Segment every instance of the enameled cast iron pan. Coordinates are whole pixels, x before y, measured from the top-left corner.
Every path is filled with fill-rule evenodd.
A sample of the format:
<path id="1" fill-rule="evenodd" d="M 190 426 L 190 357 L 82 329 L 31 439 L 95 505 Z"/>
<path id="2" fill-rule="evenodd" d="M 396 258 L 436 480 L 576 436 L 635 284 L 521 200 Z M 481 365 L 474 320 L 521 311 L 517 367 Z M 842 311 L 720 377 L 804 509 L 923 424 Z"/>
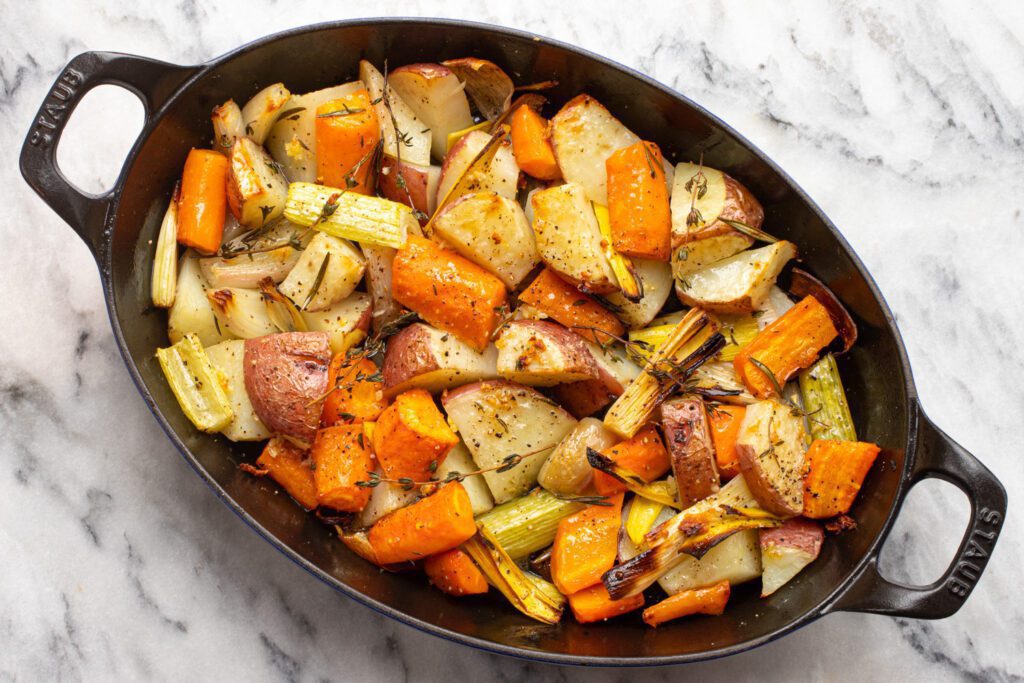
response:
<path id="1" fill-rule="evenodd" d="M 455 21 L 387 19 L 320 24 L 267 37 L 200 66 L 179 66 L 130 55 L 90 52 L 75 57 L 59 75 L 32 125 L 21 154 L 21 170 L 28 183 L 88 244 L 98 262 L 113 330 L 127 366 L 144 400 L 185 459 L 231 509 L 286 556 L 335 589 L 400 621 L 445 638 L 495 652 L 560 663 L 622 665 L 682 663 L 733 654 L 775 639 L 832 611 L 859 611 L 918 618 L 942 618 L 957 612 L 983 572 L 998 535 L 1007 505 L 1005 491 L 993 474 L 928 420 L 918 402 L 906 354 L 890 311 L 868 273 L 833 225 L 793 181 L 731 128 L 684 97 L 638 73 L 574 47 L 513 30 Z M 151 251 L 169 195 L 191 147 L 211 144 L 210 109 L 230 96 L 241 102 L 269 83 L 283 81 L 294 92 L 309 91 L 355 78 L 359 59 L 396 65 L 473 55 L 489 59 L 507 69 L 519 83 L 555 79 L 561 85 L 549 94 L 557 105 L 582 91 L 593 95 L 642 138 L 657 141 L 668 157 L 696 158 L 703 151 L 705 162 L 742 180 L 765 205 L 768 230 L 798 244 L 804 264 L 838 294 L 860 325 L 859 342 L 840 362 L 859 435 L 884 447 L 852 511 L 858 530 L 827 540 L 818 560 L 770 599 L 758 599 L 755 586 L 739 587 L 724 617 L 675 621 L 652 631 L 634 614 L 604 624 L 581 626 L 568 617 L 557 627 L 533 623 L 497 598 L 453 599 L 429 587 L 420 573 L 384 574 L 348 551 L 329 529 L 275 490 L 275 483 L 239 472 L 239 447 L 196 431 L 180 411 L 153 356 L 156 347 L 167 344 L 165 314 L 150 307 Z M 910 487 L 931 476 L 956 484 L 970 498 L 972 517 L 955 559 L 939 581 L 927 586 L 905 586 L 880 577 L 877 555 Z M 73 187 L 57 168 L 54 151 L 73 108 L 90 89 L 101 84 L 116 84 L 136 94 L 144 102 L 146 122 L 112 191 L 92 196 Z"/>

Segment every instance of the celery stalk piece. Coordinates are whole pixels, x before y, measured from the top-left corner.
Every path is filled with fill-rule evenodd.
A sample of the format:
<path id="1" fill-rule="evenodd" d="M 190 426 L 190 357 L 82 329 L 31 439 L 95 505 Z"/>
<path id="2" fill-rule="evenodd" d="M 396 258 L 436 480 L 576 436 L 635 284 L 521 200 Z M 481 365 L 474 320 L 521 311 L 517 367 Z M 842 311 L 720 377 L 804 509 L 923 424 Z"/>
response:
<path id="1" fill-rule="evenodd" d="M 169 385 L 185 415 L 199 430 L 210 433 L 219 431 L 229 425 L 234 417 L 230 402 L 218 374 L 196 336 L 190 333 L 171 347 L 157 349 L 156 355 Z"/>
<path id="2" fill-rule="evenodd" d="M 835 358 L 832 354 L 828 354 L 799 374 L 799 386 L 810 425 L 811 436 L 815 439 L 826 439 L 856 441 L 857 435 Z"/>
<path id="3" fill-rule="evenodd" d="M 151 296 L 154 306 L 162 308 L 170 308 L 174 303 L 177 284 L 177 264 L 178 260 L 177 239 L 178 213 L 178 187 L 176 187 L 162 221 L 158 236 L 152 274 L 151 287 Z"/>
<path id="4" fill-rule="evenodd" d="M 313 228 L 336 237 L 375 245 L 401 248 L 406 242 L 410 221 L 415 222 L 412 210 L 403 204 L 380 198 L 304 182 L 294 182 L 289 185 L 284 215 L 292 223 Z"/>
<path id="5" fill-rule="evenodd" d="M 521 559 L 536 551 L 547 547 L 553 542 L 558 525 L 561 519 L 583 508 L 583 503 L 559 498 L 539 486 L 529 493 L 498 506 L 477 518 L 479 525 L 487 529 L 498 541 L 507 553 L 515 560 Z"/>

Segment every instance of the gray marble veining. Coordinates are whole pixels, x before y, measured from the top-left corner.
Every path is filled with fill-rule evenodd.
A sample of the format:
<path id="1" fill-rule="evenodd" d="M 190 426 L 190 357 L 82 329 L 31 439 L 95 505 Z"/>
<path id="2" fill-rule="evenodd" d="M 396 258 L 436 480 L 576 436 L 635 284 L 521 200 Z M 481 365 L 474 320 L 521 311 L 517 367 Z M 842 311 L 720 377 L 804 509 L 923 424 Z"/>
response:
<path id="1" fill-rule="evenodd" d="M 0 191 L 7 218 L 0 223 L 0 460 L 0 680 L 250 679 L 383 681 L 434 680 L 700 680 L 1016 680 L 1024 676 L 1024 610 L 1018 570 L 1024 561 L 1020 493 L 1024 480 L 1020 441 L 1024 386 L 1021 254 L 1024 246 L 1024 4 L 1010 0 L 998 2 L 766 3 L 649 3 L 641 12 L 607 0 L 585 3 L 403 2 L 394 14 L 452 16 L 505 24 L 579 44 L 648 73 L 685 93 L 728 121 L 786 169 L 830 215 L 873 273 L 900 323 L 924 405 L 936 422 L 985 461 L 1011 491 L 1011 509 L 1002 539 L 983 580 L 958 616 L 934 623 L 849 614 L 837 614 L 754 652 L 681 670 L 583 671 L 527 663 L 461 648 L 384 619 L 316 582 L 254 535 L 215 499 L 172 448 L 138 398 L 113 343 L 92 258 L 70 230 L 30 192 L 17 173 L 16 155 L 32 115 L 61 65 L 87 48 L 131 52 L 182 63 L 200 62 L 269 32 L 317 21 L 382 14 L 380 3 L 245 2 L 29 3 L 0 0 L 5 37 L 0 44 Z M 933 580 L 951 556 L 968 511 L 962 498 L 948 487 L 928 486 L 914 492 L 882 556 L 888 576 L 921 582 Z M 142 117 L 128 95 L 77 115 L 75 144 L 60 152 L 62 165 L 88 190 L 109 184 Z"/>

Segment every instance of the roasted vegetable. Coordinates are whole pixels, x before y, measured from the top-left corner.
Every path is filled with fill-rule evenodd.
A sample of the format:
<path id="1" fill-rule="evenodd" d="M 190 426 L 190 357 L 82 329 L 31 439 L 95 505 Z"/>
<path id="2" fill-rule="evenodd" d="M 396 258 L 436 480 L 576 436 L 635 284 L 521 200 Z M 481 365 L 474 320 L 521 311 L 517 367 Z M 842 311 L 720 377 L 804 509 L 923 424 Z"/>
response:
<path id="1" fill-rule="evenodd" d="M 664 504 L 639 496 L 635 496 L 630 503 L 625 524 L 625 529 L 627 536 L 633 544 L 638 546 L 643 544 L 645 535 L 651 530 L 660 514 L 667 508 Z"/>
<path id="2" fill-rule="evenodd" d="M 186 334 L 182 339 L 169 347 L 157 349 L 156 355 L 164 375 L 184 414 L 200 431 L 217 432 L 228 426 L 235 415 L 216 371 L 195 334 Z"/>
<path id="3" fill-rule="evenodd" d="M 564 437 L 541 467 L 538 476 L 538 483 L 547 490 L 557 494 L 572 496 L 581 494 L 591 483 L 593 476 L 593 469 L 590 465 L 587 456 L 587 449 L 602 451 L 614 445 L 617 441 L 616 437 L 606 429 L 599 420 L 588 417 L 583 419 Z"/>
<path id="4" fill-rule="evenodd" d="M 568 596 L 570 607 L 577 622 L 583 624 L 606 620 L 637 609 L 644 605 L 644 598 L 642 594 L 631 595 L 620 599 L 612 599 L 604 585 L 600 583 Z"/>
<path id="5" fill-rule="evenodd" d="M 414 561 L 458 547 L 476 534 L 470 502 L 463 487 L 457 482 L 450 482 L 439 488 L 437 492 L 412 504 L 397 510 L 377 521 L 369 530 L 367 538 L 379 563 L 385 565 Z"/>
<path id="6" fill-rule="evenodd" d="M 681 591 L 644 610 L 642 619 L 647 625 L 654 627 L 674 619 L 696 614 L 719 615 L 723 613 L 730 595 L 730 585 L 728 581 L 722 581 L 709 586 Z"/>
<path id="7" fill-rule="evenodd" d="M 792 516 L 800 514 L 803 509 L 801 485 L 803 473 L 805 446 L 804 424 L 802 416 L 792 408 L 776 401 L 768 400 L 748 405 L 736 441 L 736 448 L 743 477 L 762 507 L 781 516 Z"/>
<path id="8" fill-rule="evenodd" d="M 284 111 L 283 107 L 290 101 L 291 95 L 287 88 L 281 83 L 275 83 L 261 90 L 249 100 L 241 110 L 244 134 L 250 138 L 258 145 L 262 145 L 279 116 Z"/>
<path id="9" fill-rule="evenodd" d="M 265 296 L 258 290 L 236 288 L 224 288 L 205 292 L 215 318 L 214 323 L 221 330 L 230 334 L 230 336 L 245 339 L 252 339 L 275 333 L 279 331 L 267 307 Z"/>
<path id="10" fill-rule="evenodd" d="M 465 195 L 483 191 L 490 191 L 509 199 L 515 199 L 518 186 L 519 170 L 510 147 L 506 143 L 506 129 L 499 129 L 491 135 L 482 131 L 472 131 L 460 138 L 444 159 L 438 190 L 438 200 L 437 213 Z M 424 234 L 431 234 L 429 222 Z"/>
<path id="11" fill-rule="evenodd" d="M 519 560 L 552 544 L 560 521 L 583 508 L 584 504 L 575 500 L 572 496 L 560 497 L 542 488 L 536 488 L 529 493 L 497 506 L 489 512 L 479 517 L 478 523 L 496 539 L 512 559 Z"/>
<path id="12" fill-rule="evenodd" d="M 214 107 L 211 117 L 214 133 L 215 150 L 223 154 L 228 155 L 236 140 L 245 135 L 245 126 L 241 108 L 232 98 L 221 105 Z"/>
<path id="13" fill-rule="evenodd" d="M 602 575 L 614 565 L 617 553 L 618 537 L 622 515 L 623 493 L 610 495 L 601 505 L 590 505 L 560 521 L 555 535 L 550 566 L 552 581 L 562 594 L 569 595 L 600 582 Z"/>
<path id="14" fill-rule="evenodd" d="M 626 301 L 635 303 L 640 301 L 644 295 L 643 285 L 633 259 L 618 252 L 614 247 L 608 208 L 594 203 L 593 208 L 601 236 L 601 248 L 618 284 L 618 291 L 609 294 L 618 294 Z"/>
<path id="15" fill-rule="evenodd" d="M 811 434 L 814 439 L 824 439 L 848 441 L 856 441 L 857 436 L 836 361 L 832 354 L 827 354 L 799 374 L 799 385 L 809 424 Z"/>
<path id="16" fill-rule="evenodd" d="M 816 559 L 820 551 L 824 535 L 820 525 L 812 521 L 801 518 L 794 518 L 786 521 L 780 528 L 760 530 L 761 563 L 763 568 L 761 597 L 765 597 L 772 594 L 793 578 L 805 567 Z"/>
<path id="17" fill-rule="evenodd" d="M 736 314 L 749 313 L 760 307 L 767 297 L 770 289 L 779 273 L 788 261 L 796 256 L 796 248 L 791 242 L 780 241 L 760 248 L 742 252 L 715 262 L 683 277 L 676 277 L 676 291 L 679 298 L 685 305 L 698 306 L 714 313 Z"/>
<path id="18" fill-rule="evenodd" d="M 705 408 L 702 399 L 682 397 L 663 403 L 661 409 L 663 431 L 670 456 L 680 504 L 685 508 L 718 491 L 721 484 Z"/>
<path id="19" fill-rule="evenodd" d="M 339 511 L 350 512 L 360 512 L 370 499 L 370 490 L 358 483 L 365 480 L 373 469 L 373 456 L 363 436 L 362 424 L 344 424 L 320 429 L 316 434 L 311 450 L 311 454 L 315 467 L 314 476 L 319 504 Z"/>
<path id="20" fill-rule="evenodd" d="M 271 437 L 271 432 L 258 417 L 252 405 L 245 387 L 244 370 L 244 339 L 224 341 L 206 348 L 206 353 L 210 361 L 219 373 L 222 386 L 232 406 L 233 417 L 230 423 L 219 431 L 231 441 L 262 441 Z"/>
<path id="21" fill-rule="evenodd" d="M 639 479 L 639 483 L 650 483 L 665 474 L 671 467 L 670 457 L 658 432 L 652 425 L 639 430 L 634 436 L 604 450 L 600 454 Z M 602 495 L 608 495 L 626 490 L 626 485 L 605 471 L 596 471 L 594 475 L 594 487 Z"/>
<path id="22" fill-rule="evenodd" d="M 441 64 L 419 63 L 399 67 L 388 75 L 387 82 L 430 131 L 432 138 L 432 153 L 437 160 L 442 158 L 445 151 L 447 136 L 450 132 L 462 129 L 472 125 L 473 121 L 468 101 L 462 83 L 453 71 Z"/>
<path id="23" fill-rule="evenodd" d="M 286 177 L 263 148 L 251 139 L 244 137 L 237 140 L 231 150 L 227 180 L 227 203 L 234 217 L 243 225 L 250 228 L 260 228 L 268 225 L 281 216 L 285 208 L 288 186 Z"/>
<path id="24" fill-rule="evenodd" d="M 870 443 L 843 441 L 815 440 L 806 454 L 807 470 L 803 485 L 803 515 L 815 519 L 824 519 L 848 512 L 867 474 L 880 451 L 878 446 Z"/>
<path id="25" fill-rule="evenodd" d="M 739 458 L 736 448 L 736 444 L 742 422 L 745 415 L 745 407 L 720 404 L 709 407 L 707 412 L 710 435 L 713 443 L 718 470 L 722 478 L 729 479 L 740 473 Z"/>
<path id="26" fill-rule="evenodd" d="M 328 373 L 328 393 L 324 399 L 320 419 L 322 426 L 332 426 L 337 424 L 360 423 L 377 420 L 388 404 L 383 394 L 383 382 L 379 379 L 377 366 L 370 360 L 364 357 L 352 357 L 344 353 L 337 353 L 330 362 Z"/>
<path id="27" fill-rule="evenodd" d="M 445 481 L 451 479 L 460 481 L 470 499 L 473 515 L 479 516 L 490 511 L 494 506 L 493 497 L 482 475 L 469 473 L 475 472 L 477 468 L 469 452 L 464 443 L 460 443 L 450 450 L 444 460 L 438 467 L 433 477 L 439 481 Z"/>
<path id="28" fill-rule="evenodd" d="M 430 157 L 432 137 L 429 125 L 420 120 L 412 109 L 386 81 L 385 77 L 369 62 L 361 60 L 359 70 L 360 79 L 371 96 L 371 103 L 377 115 L 380 127 L 384 154 L 418 165 L 425 166 L 430 165 Z M 439 150 L 439 157 L 444 151 Z"/>
<path id="29" fill-rule="evenodd" d="M 323 185 L 342 187 L 347 191 L 363 194 L 372 194 L 374 159 L 380 139 L 380 128 L 377 115 L 370 105 L 370 94 L 364 89 L 360 89 L 324 103 L 316 108 L 315 130 L 317 145 L 317 178 Z"/>
<path id="30" fill-rule="evenodd" d="M 607 343 L 623 334 L 624 330 L 623 326 L 616 316 L 591 297 L 582 293 L 560 277 L 551 268 L 544 268 L 531 283 L 518 297 L 520 302 L 531 306 L 552 319 L 570 329 L 583 338 L 600 344 Z"/>
<path id="31" fill-rule="evenodd" d="M 315 484 L 313 463 L 308 452 L 282 438 L 273 438 L 268 441 L 261 454 L 255 462 L 259 472 L 264 472 L 277 482 L 289 495 L 305 509 L 311 510 L 317 507 L 319 503 Z"/>
<path id="32" fill-rule="evenodd" d="M 221 246 L 227 202 L 226 190 L 229 167 L 228 159 L 223 155 L 210 150 L 192 149 L 186 160 L 181 182 L 181 190 L 178 202 L 177 241 L 183 245 L 205 254 L 215 253 Z"/>
<path id="33" fill-rule="evenodd" d="M 343 300 L 351 294 L 362 278 L 366 266 L 364 257 L 349 242 L 325 233 L 317 233 L 305 248 L 293 269 L 279 286 L 280 291 L 289 298 L 303 311 L 322 311 Z"/>
<path id="34" fill-rule="evenodd" d="M 430 394 L 422 389 L 413 389 L 397 396 L 392 404 L 377 418 L 373 441 L 373 449 L 384 472 L 391 479 L 408 479 L 414 481 L 427 481 L 459 440 L 437 408 Z"/>
<path id="35" fill-rule="evenodd" d="M 207 296 L 207 288 L 201 272 L 198 259 L 193 257 L 186 251 L 179 260 L 176 290 L 173 304 L 168 313 L 168 337 L 172 343 L 177 343 L 187 334 L 195 334 L 202 346 L 210 346 L 224 340 L 234 338 L 229 330 L 220 327 L 213 305 Z"/>
<path id="36" fill-rule="evenodd" d="M 412 388 L 422 388 L 432 393 L 479 381 L 497 378 L 497 349 L 490 344 L 481 354 L 453 335 L 422 323 L 415 323 L 404 328 L 388 341 L 382 370 L 385 390 L 390 396 Z"/>
<path id="37" fill-rule="evenodd" d="M 481 115 L 488 120 L 495 120 L 508 109 L 514 89 L 514 83 L 503 70 L 491 61 L 474 57 L 466 57 L 442 62 L 443 66 L 447 67 L 456 74 L 465 85 L 465 91 Z"/>
<path id="38" fill-rule="evenodd" d="M 548 122 L 529 106 L 521 104 L 511 116 L 511 132 L 512 146 L 517 164 L 526 173 L 535 178 L 542 180 L 555 180 L 561 175 L 548 135 Z"/>
<path id="39" fill-rule="evenodd" d="M 486 579 L 472 560 L 465 552 L 457 547 L 442 553 L 428 557 L 424 562 L 424 571 L 433 585 L 443 592 L 451 595 L 460 596 L 482 594 L 487 592 L 489 587 Z"/>
<path id="40" fill-rule="evenodd" d="M 612 243 L 615 250 L 626 256 L 664 261 L 669 261 L 671 246 L 671 220 L 668 189 L 660 149 L 652 142 L 639 142 L 614 152 L 606 159 L 608 207 L 611 225 Z"/>
<path id="41" fill-rule="evenodd" d="M 364 243 L 397 248 L 405 244 L 410 222 L 415 223 L 410 207 L 384 199 L 307 183 L 293 182 L 288 186 L 287 201 L 284 210 L 285 217 L 294 224 L 309 226 L 335 237 Z"/>
<path id="42" fill-rule="evenodd" d="M 372 311 L 370 298 L 362 292 L 354 292 L 346 298 L 323 310 L 315 311 L 302 311 L 300 315 L 308 331 L 320 331 L 327 333 L 332 353 L 343 354 L 365 338 L 369 329 Z"/>
<path id="43" fill-rule="evenodd" d="M 502 326 L 495 341 L 498 350 L 497 369 L 499 376 L 512 381 L 531 386 L 550 386 L 589 379 L 598 379 L 599 368 L 583 339 L 564 327 L 553 322 L 528 320 L 514 320 Z"/>
<path id="44" fill-rule="evenodd" d="M 151 279 L 151 298 L 154 306 L 162 308 L 170 308 L 174 303 L 177 285 L 178 263 L 177 243 L 178 221 L 178 188 L 175 189 L 159 229 Z"/>

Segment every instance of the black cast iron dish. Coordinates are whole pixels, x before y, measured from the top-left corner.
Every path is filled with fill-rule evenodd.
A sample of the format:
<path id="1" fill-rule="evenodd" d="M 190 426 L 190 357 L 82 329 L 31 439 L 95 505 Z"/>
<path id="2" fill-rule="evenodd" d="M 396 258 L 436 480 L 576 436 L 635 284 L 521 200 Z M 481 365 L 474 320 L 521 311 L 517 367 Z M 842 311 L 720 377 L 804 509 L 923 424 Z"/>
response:
<path id="1" fill-rule="evenodd" d="M 229 507 L 284 554 L 329 585 L 381 612 L 422 630 L 490 651 L 558 663 L 624 665 L 683 663 L 737 653 L 781 636 L 832 611 L 860 611 L 919 618 L 942 618 L 957 612 L 983 572 L 999 532 L 1007 504 L 1005 491 L 990 471 L 929 421 L 918 402 L 906 355 L 893 318 L 872 279 L 836 229 L 797 185 L 760 152 L 718 119 L 680 95 L 638 73 L 571 46 L 511 30 L 461 22 L 388 19 L 340 22 L 297 29 L 259 40 L 201 66 L 179 66 L 130 55 L 94 52 L 79 55 L 64 68 L 40 109 L 21 153 L 21 171 L 31 186 L 88 244 L 98 262 L 113 329 L 127 366 L 145 401 L 187 461 Z M 230 95 L 241 102 L 269 82 L 284 81 L 293 92 L 305 92 L 353 78 L 360 58 L 397 65 L 471 55 L 492 59 L 523 83 L 555 78 L 561 85 L 549 95 L 557 104 L 582 91 L 595 96 L 644 139 L 656 140 L 670 159 L 681 150 L 741 179 L 766 206 L 768 229 L 799 244 L 804 265 L 830 285 L 857 319 L 861 339 L 840 362 L 858 432 L 884 448 L 852 511 L 859 529 L 827 541 L 818 560 L 771 599 L 759 600 L 751 586 L 738 589 L 724 617 L 676 621 L 651 631 L 634 616 L 585 627 L 567 619 L 555 627 L 536 624 L 496 599 L 452 599 L 428 587 L 421 574 L 384 574 L 349 552 L 328 529 L 276 491 L 274 483 L 239 473 L 237 446 L 197 432 L 181 413 L 154 359 L 154 348 L 167 344 L 165 315 L 150 307 L 149 290 L 152 248 L 167 199 L 190 147 L 210 144 L 209 110 Z M 939 581 L 927 586 L 904 586 L 880 577 L 877 555 L 910 487 L 929 476 L 945 479 L 962 489 L 971 501 L 972 517 L 954 561 Z M 90 88 L 111 83 L 133 91 L 145 104 L 146 122 L 113 190 L 99 196 L 80 192 L 65 179 L 55 164 L 55 149 L 72 110 Z"/>

